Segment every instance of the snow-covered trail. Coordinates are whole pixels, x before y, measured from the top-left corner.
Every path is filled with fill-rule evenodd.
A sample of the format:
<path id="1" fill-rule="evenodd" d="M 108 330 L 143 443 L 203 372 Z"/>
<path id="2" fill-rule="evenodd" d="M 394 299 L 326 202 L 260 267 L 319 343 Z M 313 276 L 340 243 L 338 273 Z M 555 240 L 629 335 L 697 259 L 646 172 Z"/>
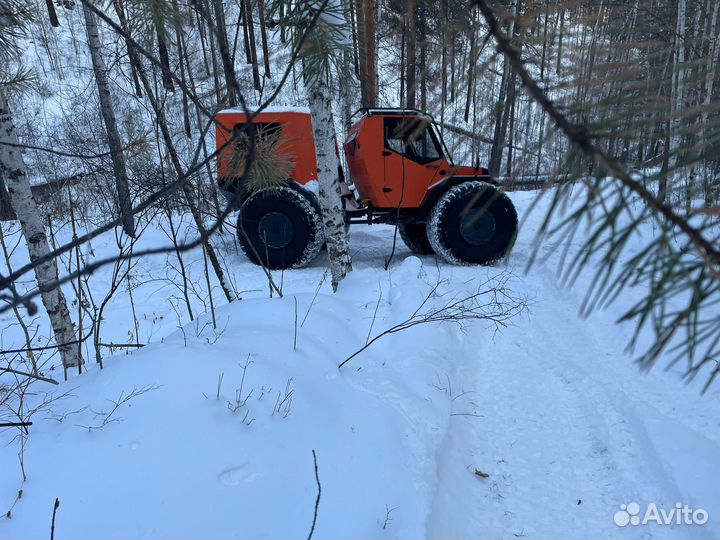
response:
<path id="1" fill-rule="evenodd" d="M 552 271 L 543 267 L 513 282 L 513 290 L 535 296 L 528 315 L 490 340 L 486 332 L 470 332 L 466 338 L 466 354 L 459 358 L 458 373 L 475 416 L 454 416 L 438 458 L 438 490 L 427 525 L 428 537 L 565 537 L 569 535 L 597 537 L 717 537 L 712 515 L 720 515 L 720 485 L 714 480 L 720 465 L 717 395 L 699 397 L 697 386 L 688 388 L 671 372 L 640 373 L 624 350 L 628 329 L 614 325 L 615 312 L 600 312 L 585 321 L 577 316 L 582 295 L 555 287 Z M 659 527 L 653 524 L 622 529 L 614 524 L 613 516 L 621 505 L 636 501 L 644 508 L 651 502 L 668 509 L 679 502 L 707 510 L 712 519 L 704 526 Z M 475 469 L 490 475 L 486 479 L 475 476 Z"/>

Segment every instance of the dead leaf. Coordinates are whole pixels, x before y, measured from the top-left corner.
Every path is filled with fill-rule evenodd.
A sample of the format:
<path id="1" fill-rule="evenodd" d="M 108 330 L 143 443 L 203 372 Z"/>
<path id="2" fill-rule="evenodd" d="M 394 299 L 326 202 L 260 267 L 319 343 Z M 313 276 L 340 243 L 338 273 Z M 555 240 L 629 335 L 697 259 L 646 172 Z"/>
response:
<path id="1" fill-rule="evenodd" d="M 489 474 L 482 471 L 476 468 L 474 472 L 475 475 L 480 478 L 488 478 L 489 476 Z"/>

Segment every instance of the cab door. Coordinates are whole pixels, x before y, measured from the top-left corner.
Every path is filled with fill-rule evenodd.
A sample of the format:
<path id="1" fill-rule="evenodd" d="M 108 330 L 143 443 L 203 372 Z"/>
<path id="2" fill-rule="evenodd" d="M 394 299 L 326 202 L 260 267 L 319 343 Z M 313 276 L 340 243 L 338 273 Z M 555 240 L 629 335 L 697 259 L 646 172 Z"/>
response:
<path id="1" fill-rule="evenodd" d="M 415 208 L 419 206 L 428 188 L 438 176 L 446 174 L 445 168 L 446 161 L 439 143 L 431 127 L 430 121 L 420 116 L 386 116 L 384 120 L 384 147 L 382 153 L 384 168 L 383 194 L 388 207 Z"/>

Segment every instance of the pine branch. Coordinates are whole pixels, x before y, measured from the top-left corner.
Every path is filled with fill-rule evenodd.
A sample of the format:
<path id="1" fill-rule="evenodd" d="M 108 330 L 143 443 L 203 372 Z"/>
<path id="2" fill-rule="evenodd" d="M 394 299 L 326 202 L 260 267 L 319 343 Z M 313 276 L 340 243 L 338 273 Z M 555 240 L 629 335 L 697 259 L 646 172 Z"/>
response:
<path id="1" fill-rule="evenodd" d="M 601 164 L 611 175 L 619 180 L 631 191 L 636 194 L 651 208 L 660 214 L 691 239 L 694 247 L 713 273 L 720 282 L 720 251 L 697 229 L 691 225 L 686 218 L 676 213 L 671 206 L 662 202 L 643 185 L 634 179 L 621 163 L 595 144 L 592 135 L 585 125 L 572 123 L 555 105 L 527 70 L 519 52 L 513 45 L 510 38 L 503 32 L 493 11 L 486 0 L 474 0 L 486 21 L 490 32 L 494 37 L 498 46 L 510 63 L 512 68 L 520 78 L 530 96 L 539 104 L 571 141 L 581 149 L 587 157 Z"/>

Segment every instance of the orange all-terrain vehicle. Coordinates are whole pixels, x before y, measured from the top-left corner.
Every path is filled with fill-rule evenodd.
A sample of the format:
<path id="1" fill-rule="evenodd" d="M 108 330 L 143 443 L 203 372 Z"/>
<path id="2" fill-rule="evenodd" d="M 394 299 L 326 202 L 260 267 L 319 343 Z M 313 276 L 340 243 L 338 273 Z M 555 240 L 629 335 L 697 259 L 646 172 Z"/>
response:
<path id="1" fill-rule="evenodd" d="M 339 171 L 347 224 L 396 224 L 403 240 L 412 251 L 419 254 L 436 253 L 449 262 L 457 264 L 489 264 L 503 257 L 511 248 L 517 234 L 517 213 L 510 199 L 500 190 L 485 168 L 454 165 L 431 116 L 413 109 L 361 109 L 352 117 L 361 116 L 349 130 L 344 147 L 350 178 L 346 180 Z M 251 261 L 272 268 L 302 267 L 316 257 L 325 242 L 317 197 L 317 163 L 310 110 L 301 108 L 267 108 L 254 115 L 248 130 L 248 115 L 237 109 L 224 110 L 217 115 L 218 178 L 220 187 L 239 209 L 238 234 L 242 248 Z M 244 173 L 244 157 L 249 147 L 254 147 L 255 174 L 265 177 L 258 183 Z"/>

